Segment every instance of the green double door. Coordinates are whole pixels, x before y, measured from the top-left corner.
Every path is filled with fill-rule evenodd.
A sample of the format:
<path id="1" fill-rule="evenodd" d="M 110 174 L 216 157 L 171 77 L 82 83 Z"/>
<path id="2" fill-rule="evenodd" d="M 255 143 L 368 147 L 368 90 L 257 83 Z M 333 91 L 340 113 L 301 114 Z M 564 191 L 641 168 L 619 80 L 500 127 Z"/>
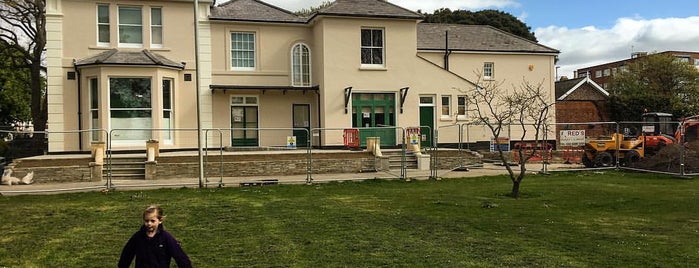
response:
<path id="1" fill-rule="evenodd" d="M 395 127 L 395 94 L 391 93 L 354 93 L 352 96 L 352 128 L 360 128 L 360 146 L 366 146 L 366 137 L 380 137 L 381 146 L 396 146 L 396 133 L 398 133 Z"/>

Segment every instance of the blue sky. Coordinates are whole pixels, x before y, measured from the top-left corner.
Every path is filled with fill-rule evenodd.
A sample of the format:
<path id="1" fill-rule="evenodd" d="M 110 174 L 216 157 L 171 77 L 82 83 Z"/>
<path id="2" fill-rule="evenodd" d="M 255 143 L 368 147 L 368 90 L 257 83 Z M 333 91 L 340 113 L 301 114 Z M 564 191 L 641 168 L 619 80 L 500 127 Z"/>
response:
<path id="1" fill-rule="evenodd" d="M 414 11 L 431 12 L 436 9 L 444 7 L 454 10 L 458 9 L 475 11 L 485 9 L 493 9 L 505 11 L 517 17 L 531 27 L 540 43 L 559 50 L 559 75 L 572 77 L 574 70 L 607 62 L 629 58 L 632 52 L 659 52 L 671 50 L 682 51 L 699 51 L 699 0 L 588 0 L 582 1 L 560 0 L 387 0 L 392 3 Z M 292 11 L 319 5 L 326 0 L 261 0 L 270 4 Z"/>

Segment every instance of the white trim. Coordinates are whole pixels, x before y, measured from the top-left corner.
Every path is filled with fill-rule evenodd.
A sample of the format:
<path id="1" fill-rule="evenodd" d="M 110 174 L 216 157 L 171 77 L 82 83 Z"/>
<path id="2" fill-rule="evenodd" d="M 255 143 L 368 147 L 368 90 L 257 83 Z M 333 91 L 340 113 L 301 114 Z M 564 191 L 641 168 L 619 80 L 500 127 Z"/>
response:
<path id="1" fill-rule="evenodd" d="M 562 101 L 576 90 L 585 83 L 589 83 L 592 87 L 596 89 L 601 93 L 606 96 L 609 96 L 609 92 L 604 89 L 587 76 L 579 82 L 564 94 L 557 99 L 558 101 Z"/>

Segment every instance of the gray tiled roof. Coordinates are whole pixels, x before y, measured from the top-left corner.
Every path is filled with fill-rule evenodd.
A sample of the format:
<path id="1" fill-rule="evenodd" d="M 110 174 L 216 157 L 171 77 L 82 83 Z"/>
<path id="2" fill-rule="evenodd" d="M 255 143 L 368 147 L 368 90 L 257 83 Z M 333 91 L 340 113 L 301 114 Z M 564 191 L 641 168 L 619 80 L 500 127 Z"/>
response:
<path id="1" fill-rule="evenodd" d="M 323 15 L 349 16 L 358 17 L 376 17 L 391 18 L 414 19 L 422 19 L 423 16 L 415 12 L 382 0 L 337 0 L 328 6 L 318 11 L 314 16 Z"/>
<path id="2" fill-rule="evenodd" d="M 255 22 L 272 22 L 295 23 L 305 23 L 306 19 L 288 11 L 261 1 L 255 0 L 232 0 L 218 6 L 212 7 L 209 19 L 218 20 L 252 21 Z"/>
<path id="3" fill-rule="evenodd" d="M 140 51 L 121 51 L 117 49 L 112 49 L 84 59 L 77 60 L 75 66 L 96 65 L 103 64 L 126 65 L 148 65 L 169 67 L 181 69 L 185 68 L 184 64 L 168 59 L 163 56 L 144 49 Z"/>
<path id="4" fill-rule="evenodd" d="M 585 79 L 583 76 L 579 78 L 570 79 L 566 80 L 558 81 L 555 84 L 555 98 L 557 99 L 559 98 L 572 89 L 581 81 Z"/>
<path id="5" fill-rule="evenodd" d="M 434 24 L 436 23 L 418 23 L 418 49 L 423 50 L 445 50 L 445 34 L 448 30 L 449 36 L 449 49 L 457 51 L 482 51 L 505 52 L 549 53 L 559 53 L 559 51 L 520 37 L 486 25 Z"/>

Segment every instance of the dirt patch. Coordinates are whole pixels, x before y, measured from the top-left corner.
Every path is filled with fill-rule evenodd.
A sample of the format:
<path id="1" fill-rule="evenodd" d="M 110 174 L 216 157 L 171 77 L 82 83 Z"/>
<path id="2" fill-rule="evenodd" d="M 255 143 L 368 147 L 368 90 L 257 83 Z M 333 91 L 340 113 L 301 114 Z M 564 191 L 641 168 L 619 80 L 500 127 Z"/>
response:
<path id="1" fill-rule="evenodd" d="M 650 170 L 667 172 L 680 173 L 682 160 L 682 145 L 676 144 L 671 144 L 661 149 L 657 152 L 653 154 L 648 154 L 638 162 L 631 165 L 631 167 Z M 684 163 L 685 173 L 690 173 L 699 172 L 699 142 L 692 142 L 684 145 Z"/>

